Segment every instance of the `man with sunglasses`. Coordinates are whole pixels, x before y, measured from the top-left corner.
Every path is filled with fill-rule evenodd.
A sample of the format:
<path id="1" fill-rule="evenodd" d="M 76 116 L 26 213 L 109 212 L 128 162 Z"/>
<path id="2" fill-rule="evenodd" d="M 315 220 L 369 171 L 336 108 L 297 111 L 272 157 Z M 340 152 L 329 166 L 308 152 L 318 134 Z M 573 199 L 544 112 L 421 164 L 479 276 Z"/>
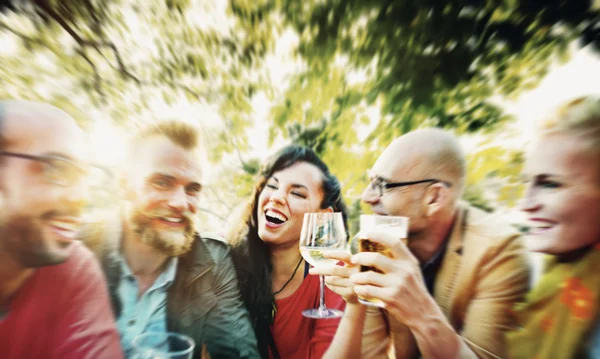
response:
<path id="1" fill-rule="evenodd" d="M 329 287 L 345 298 L 349 305 L 339 329 L 348 331 L 347 339 L 362 329 L 366 309 L 356 309 L 358 296 L 382 300 L 397 358 L 414 358 L 420 355 L 425 358 L 506 358 L 504 332 L 513 324 L 509 311 L 515 302 L 522 299 L 528 288 L 529 272 L 526 254 L 518 233 L 506 222 L 460 201 L 465 183 L 465 159 L 457 139 L 449 133 L 436 129 L 426 129 L 407 134 L 395 140 L 381 155 L 370 172 L 370 183 L 363 193 L 363 199 L 376 214 L 409 217 L 409 231 L 407 244 L 392 235 L 376 232 L 368 234 L 368 238 L 389 248 L 391 257 L 374 252 L 351 255 L 340 253 L 333 257 L 346 262 L 346 266 L 311 270 L 316 274 L 324 274 Z M 346 358 L 359 351 L 355 346 L 361 341 L 348 340 L 332 347 L 336 354 L 347 353 Z M 358 266 L 370 266 L 380 269 L 380 273 L 372 271 L 359 272 Z"/>
<path id="2" fill-rule="evenodd" d="M 87 166 L 81 157 L 85 152 L 84 134 L 67 114 L 49 105 L 20 101 L 0 101 L 0 359 L 33 358 L 111 359 L 122 357 L 118 334 L 111 310 L 105 281 L 99 265 L 92 253 L 77 240 L 85 203 Z"/>

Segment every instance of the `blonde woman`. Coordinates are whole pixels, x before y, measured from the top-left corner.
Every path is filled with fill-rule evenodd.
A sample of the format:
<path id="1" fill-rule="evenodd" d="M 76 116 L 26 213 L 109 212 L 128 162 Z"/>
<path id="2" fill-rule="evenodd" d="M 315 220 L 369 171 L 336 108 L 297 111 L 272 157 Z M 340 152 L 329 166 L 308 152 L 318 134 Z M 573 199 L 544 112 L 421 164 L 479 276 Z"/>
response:
<path id="1" fill-rule="evenodd" d="M 547 254 L 542 277 L 527 296 L 526 301 L 515 306 L 514 311 L 519 327 L 507 335 L 510 358 L 591 358 L 593 347 L 599 344 L 591 342 L 597 337 L 600 291 L 600 96 L 587 96 L 572 101 L 562 107 L 551 120 L 546 121 L 542 127 L 539 138 L 527 158 L 524 174 L 529 182 L 522 209 L 527 214 L 531 227 L 525 241 L 530 251 Z"/>

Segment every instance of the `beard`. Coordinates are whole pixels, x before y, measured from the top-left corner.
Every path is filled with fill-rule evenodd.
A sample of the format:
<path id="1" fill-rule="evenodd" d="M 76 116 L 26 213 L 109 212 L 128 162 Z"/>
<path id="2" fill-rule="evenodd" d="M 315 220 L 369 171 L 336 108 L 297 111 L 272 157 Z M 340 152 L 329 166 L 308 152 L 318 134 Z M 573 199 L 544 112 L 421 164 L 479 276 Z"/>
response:
<path id="1" fill-rule="evenodd" d="M 183 229 L 167 230 L 169 229 L 157 230 L 152 227 L 152 220 L 158 218 L 171 216 L 171 212 L 164 210 L 156 210 L 151 212 L 147 212 L 142 210 L 136 210 L 133 215 L 131 221 L 132 229 L 140 238 L 141 242 L 149 245 L 164 254 L 170 257 L 180 256 L 188 252 L 191 248 L 195 237 L 195 233 L 193 216 L 189 213 L 182 213 L 183 221 L 185 225 Z"/>
<path id="2" fill-rule="evenodd" d="M 3 242 L 1 246 L 3 251 L 10 253 L 20 264 L 26 268 L 36 268 L 61 264 L 67 260 L 70 252 L 66 250 L 70 245 L 70 243 L 54 243 L 50 240 L 46 238 L 38 220 L 30 216 L 14 216 L 0 215 L 0 238 Z"/>

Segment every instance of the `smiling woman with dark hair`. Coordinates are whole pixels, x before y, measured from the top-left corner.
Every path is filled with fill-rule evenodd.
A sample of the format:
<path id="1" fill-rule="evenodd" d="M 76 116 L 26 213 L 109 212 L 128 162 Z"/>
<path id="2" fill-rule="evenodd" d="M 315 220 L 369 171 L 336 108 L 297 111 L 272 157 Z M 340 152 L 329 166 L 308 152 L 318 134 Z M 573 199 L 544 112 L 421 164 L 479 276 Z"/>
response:
<path id="1" fill-rule="evenodd" d="M 297 146 L 287 146 L 276 153 L 263 164 L 254 192 L 245 213 L 244 220 L 233 233 L 234 258 L 241 288 L 241 294 L 249 311 L 257 337 L 260 354 L 264 358 L 321 358 L 333 340 L 340 321 L 339 319 L 309 319 L 302 316 L 302 310 L 317 307 L 319 299 L 319 276 L 308 275 L 309 265 L 302 259 L 299 248 L 299 241 L 304 213 L 314 212 L 341 212 L 346 223 L 346 208 L 342 200 L 340 184 L 320 158 L 311 149 Z M 345 302 L 341 297 L 326 288 L 325 293 L 327 308 L 344 310 Z"/>
<path id="2" fill-rule="evenodd" d="M 329 171 L 327 167 L 310 148 L 289 146 L 279 151 L 262 166 L 259 179 L 245 215 L 244 221 L 236 231 L 233 241 L 235 262 L 240 282 L 242 296 L 249 310 L 256 332 L 261 357 L 302 358 L 321 357 L 329 345 L 339 324 L 339 320 L 313 320 L 302 317 L 301 310 L 317 306 L 319 283 L 317 276 L 307 276 L 308 264 L 302 259 L 299 249 L 299 240 L 304 213 L 327 211 L 342 212 L 346 221 L 346 209 L 341 197 L 340 183 Z M 325 298 L 328 308 L 344 309 L 344 300 L 326 288 Z"/>

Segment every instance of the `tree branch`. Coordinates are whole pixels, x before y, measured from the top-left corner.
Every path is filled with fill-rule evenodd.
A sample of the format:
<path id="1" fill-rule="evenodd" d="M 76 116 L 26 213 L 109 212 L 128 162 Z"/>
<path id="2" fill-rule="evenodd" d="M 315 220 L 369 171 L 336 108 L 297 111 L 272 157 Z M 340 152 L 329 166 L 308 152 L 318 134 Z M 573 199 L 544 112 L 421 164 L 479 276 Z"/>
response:
<path id="1" fill-rule="evenodd" d="M 228 219 L 206 208 L 199 207 L 198 210 L 209 214 L 213 216 L 218 218 L 219 219 L 224 222 Z"/>
<path id="2" fill-rule="evenodd" d="M 226 203 L 212 186 L 210 187 L 209 187 L 211 191 L 220 203 L 226 207 L 229 212 L 230 210 L 230 213 L 233 209 L 231 206 Z"/>
<path id="3" fill-rule="evenodd" d="M 104 91 L 102 87 L 102 81 L 103 81 L 98 71 L 96 66 L 93 61 L 89 58 L 83 49 L 78 49 L 77 51 L 88 63 L 92 69 L 94 73 L 94 87 L 101 97 L 103 104 L 107 104 L 106 97 Z"/>
<path id="4" fill-rule="evenodd" d="M 153 81 L 143 80 L 131 72 L 125 64 L 118 49 L 115 44 L 109 41 L 93 41 L 84 39 L 53 9 L 46 2 L 37 2 L 36 5 L 61 26 L 76 42 L 81 47 L 92 47 L 108 62 L 111 67 L 119 72 L 124 78 L 128 78 L 136 82 L 138 86 L 145 85 L 155 86 L 156 87 L 163 84 Z M 200 100 L 207 98 L 207 94 L 201 94 L 196 92 L 190 88 L 188 86 L 171 81 L 166 83 L 168 86 L 181 89 L 188 93 L 197 99 Z M 101 50 L 102 47 L 107 47 L 111 49 L 115 56 L 118 64 L 118 68 L 113 65 Z M 86 61 L 91 62 L 88 58 Z"/>
<path id="5" fill-rule="evenodd" d="M 85 6 L 93 20 L 93 24 L 92 31 L 100 35 L 102 34 L 101 23 L 97 15 L 96 14 L 96 10 L 90 0 L 83 0 L 83 2 Z"/>
<path id="6" fill-rule="evenodd" d="M 234 136 L 229 136 L 229 141 L 233 147 L 239 160 L 242 165 L 243 168 L 247 168 L 248 166 L 247 162 L 243 159 L 242 155 L 236 140 L 235 140 Z M 227 130 L 231 132 L 233 127 L 233 125 L 230 120 L 226 119 L 225 121 Z"/>
<path id="7" fill-rule="evenodd" d="M 39 44 L 45 46 L 45 45 L 42 40 L 30 37 L 13 29 L 7 25 L 3 23 L 0 23 L 0 28 L 2 28 L 12 33 L 23 40 L 26 41 Z"/>

